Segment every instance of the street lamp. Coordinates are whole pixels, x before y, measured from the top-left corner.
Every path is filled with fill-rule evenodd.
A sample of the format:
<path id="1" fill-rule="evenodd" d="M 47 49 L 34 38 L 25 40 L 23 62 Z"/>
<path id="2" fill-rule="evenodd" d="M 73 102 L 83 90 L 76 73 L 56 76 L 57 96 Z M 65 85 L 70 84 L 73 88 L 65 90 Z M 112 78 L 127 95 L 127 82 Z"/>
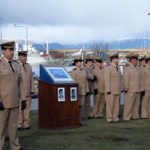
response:
<path id="1" fill-rule="evenodd" d="M 19 25 L 14 24 L 14 27 L 20 27 L 25 28 L 26 37 L 25 40 L 26 49 L 28 52 L 28 27 L 27 26 Z"/>
<path id="2" fill-rule="evenodd" d="M 0 16 L 0 43 L 2 43 L 2 18 Z"/>
<path id="3" fill-rule="evenodd" d="M 150 15 L 150 13 L 146 14 L 149 15 Z"/>

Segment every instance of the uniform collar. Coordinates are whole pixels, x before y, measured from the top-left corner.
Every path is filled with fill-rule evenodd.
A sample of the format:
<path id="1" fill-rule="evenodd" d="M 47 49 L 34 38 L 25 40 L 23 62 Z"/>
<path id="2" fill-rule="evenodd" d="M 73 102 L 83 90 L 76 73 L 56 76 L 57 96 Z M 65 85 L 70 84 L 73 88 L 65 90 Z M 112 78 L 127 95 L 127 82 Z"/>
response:
<path id="1" fill-rule="evenodd" d="M 76 70 L 81 70 L 81 68 L 76 67 Z"/>
<path id="2" fill-rule="evenodd" d="M 102 66 L 101 68 L 96 66 L 95 65 L 95 69 L 100 70 L 102 70 Z"/>
<path id="3" fill-rule="evenodd" d="M 111 64 L 115 66 L 116 68 L 117 65 L 116 64 L 112 62 Z"/>
<path id="4" fill-rule="evenodd" d="M 111 63 L 112 67 L 116 68 L 117 65 L 113 63 Z"/>
<path id="5" fill-rule="evenodd" d="M 150 66 L 148 65 L 145 66 L 148 68 L 150 68 Z"/>
<path id="6" fill-rule="evenodd" d="M 131 62 L 130 66 L 135 70 L 139 69 L 138 68 L 137 64 L 135 67 Z"/>
<path id="7" fill-rule="evenodd" d="M 19 64 L 24 65 L 22 64 L 26 64 L 24 63 L 19 60 L 18 59 Z"/>
<path id="8" fill-rule="evenodd" d="M 9 60 L 4 56 L 2 58 L 5 62 L 9 63 L 7 62 L 12 61 L 12 60 L 13 59 Z"/>

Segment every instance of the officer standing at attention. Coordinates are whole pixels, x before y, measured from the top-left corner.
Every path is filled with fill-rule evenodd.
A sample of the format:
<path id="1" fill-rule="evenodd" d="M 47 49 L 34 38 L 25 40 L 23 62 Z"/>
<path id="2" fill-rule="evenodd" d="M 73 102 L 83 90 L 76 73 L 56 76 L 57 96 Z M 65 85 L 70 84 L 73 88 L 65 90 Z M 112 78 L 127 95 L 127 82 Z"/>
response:
<path id="1" fill-rule="evenodd" d="M 118 113 L 119 115 L 119 108 L 120 104 L 119 100 L 121 91 L 121 73 L 120 69 L 118 65 L 118 53 L 110 54 L 111 64 L 104 69 L 104 76 L 105 88 L 105 92 L 106 108 L 106 114 L 107 122 L 111 123 L 112 122 L 118 122 L 119 120 Z"/>
<path id="2" fill-rule="evenodd" d="M 126 68 L 130 65 L 130 58 L 129 60 L 130 55 L 134 54 L 132 53 L 130 53 L 127 55 L 126 56 L 127 61 L 123 67 L 123 73 L 124 73 Z M 124 80 L 124 74 L 123 76 L 123 82 Z M 123 83 L 123 88 L 124 86 L 124 81 Z"/>
<path id="3" fill-rule="evenodd" d="M 96 61 L 95 64 L 95 68 L 93 69 L 93 73 L 96 77 L 97 79 L 94 83 L 94 106 L 93 111 L 91 117 L 98 118 L 103 118 L 104 114 L 102 113 L 104 113 L 105 101 L 104 86 L 104 73 L 103 62 L 101 58 L 96 58 L 95 61 Z"/>
<path id="4" fill-rule="evenodd" d="M 93 74 L 93 65 L 94 59 L 90 56 L 88 56 L 85 60 L 85 65 L 84 69 L 86 73 L 87 77 L 87 79 L 89 91 L 86 95 L 85 102 L 85 107 L 84 105 L 85 109 L 85 114 L 86 118 L 89 118 L 90 120 L 91 116 L 91 112 L 90 101 L 90 97 L 93 93 L 94 92 L 93 89 L 93 84 L 96 79 L 96 78 Z"/>
<path id="5" fill-rule="evenodd" d="M 142 56 L 138 58 L 139 62 L 139 66 L 142 78 L 143 81 L 144 79 L 144 69 L 146 66 L 146 56 Z M 141 116 L 141 112 L 142 102 L 144 98 L 145 92 L 143 92 L 145 91 L 141 92 L 140 99 L 140 105 L 139 112 Z"/>
<path id="6" fill-rule="evenodd" d="M 84 113 L 85 109 L 84 111 L 85 96 L 88 91 L 89 93 L 88 87 L 87 78 L 85 70 L 83 70 L 82 66 L 82 62 L 81 58 L 76 58 L 78 59 L 74 59 L 74 61 L 73 65 L 74 65 L 77 67 L 72 70 L 74 71 L 71 71 L 71 75 L 74 80 L 79 84 L 78 91 L 79 98 L 78 96 L 79 102 L 79 118 L 80 120 L 79 125 L 82 126 L 83 124 Z"/>
<path id="7" fill-rule="evenodd" d="M 150 118 L 150 56 L 147 56 L 146 59 L 146 66 L 144 67 L 143 78 L 144 88 L 145 94 L 142 101 L 141 118 L 146 119 L 146 118 Z"/>
<path id="8" fill-rule="evenodd" d="M 10 141 L 11 150 L 21 150 L 21 147 L 18 140 L 17 130 L 19 110 L 18 108 L 19 106 L 19 94 L 22 101 L 22 110 L 26 108 L 25 98 L 24 94 L 20 87 L 21 78 L 21 74 L 18 62 L 14 60 L 13 61 L 14 49 L 15 42 L 8 42 L 6 43 L 1 44 L 1 47 L 3 56 L 0 61 L 0 150 L 2 150 L 4 145 L 5 139 L 5 130 L 8 124 L 8 133 Z"/>
<path id="9" fill-rule="evenodd" d="M 137 54 L 131 54 L 129 57 L 130 66 L 129 64 L 128 68 L 127 66 L 124 72 L 124 86 L 125 98 L 124 111 L 123 116 L 123 120 L 127 121 L 131 119 L 139 119 L 139 113 L 140 101 L 140 97 L 141 91 L 145 90 L 143 88 L 141 72 L 137 64 L 138 56 Z"/>
<path id="10" fill-rule="evenodd" d="M 31 99 L 31 94 L 35 93 L 34 92 L 34 82 L 32 72 L 32 68 L 30 64 L 26 63 L 27 59 L 27 51 L 19 51 L 18 54 L 18 60 L 21 72 L 22 77 L 22 81 L 21 86 L 22 90 L 24 90 L 24 94 L 26 97 L 26 109 L 22 110 L 21 109 L 21 104 L 20 102 L 19 111 L 19 115 L 18 128 L 19 130 L 24 129 L 30 129 L 30 115 Z"/>
<path id="11" fill-rule="evenodd" d="M 130 65 L 130 58 L 129 60 L 130 55 L 134 54 L 132 53 L 131 53 L 126 56 L 127 62 L 123 67 L 123 71 L 126 71 L 124 69 Z"/>

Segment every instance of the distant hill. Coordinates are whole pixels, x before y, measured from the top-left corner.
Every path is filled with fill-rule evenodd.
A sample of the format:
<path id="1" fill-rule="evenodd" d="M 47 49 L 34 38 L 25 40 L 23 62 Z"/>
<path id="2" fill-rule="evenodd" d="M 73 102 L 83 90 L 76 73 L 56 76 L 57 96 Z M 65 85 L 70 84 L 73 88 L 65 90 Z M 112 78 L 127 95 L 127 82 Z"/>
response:
<path id="1" fill-rule="evenodd" d="M 150 46 L 150 39 L 129 39 L 125 40 L 111 42 L 109 44 L 109 49 L 123 49 L 138 48 L 149 48 Z"/>
<path id="2" fill-rule="evenodd" d="M 109 50 L 114 49 L 122 49 L 139 48 L 149 48 L 150 46 L 150 39 L 125 39 L 127 40 L 113 41 L 108 43 L 108 48 Z M 50 43 L 48 44 L 49 48 L 50 49 L 55 50 L 60 49 L 58 50 L 65 49 L 81 49 L 83 48 L 83 44 L 82 43 L 76 44 L 68 44 L 54 43 Z M 45 50 L 44 45 L 43 47 L 42 43 L 33 43 L 33 46 L 38 50 Z M 90 43 L 85 43 L 84 46 L 85 49 L 91 49 L 91 45 L 95 42 L 88 42 Z M 105 47 L 105 43 L 103 42 L 97 42 L 97 45 L 98 43 L 103 50 Z"/>
<path id="3" fill-rule="evenodd" d="M 60 50 L 63 49 L 81 49 L 83 46 L 83 44 L 77 44 L 73 45 L 72 43 L 72 45 L 68 44 L 52 43 L 49 43 L 48 45 L 49 49 L 55 50 L 60 49 Z M 43 45 L 38 43 L 37 45 L 37 43 L 33 43 L 33 45 L 36 49 L 40 50 L 44 50 L 45 49 Z"/>

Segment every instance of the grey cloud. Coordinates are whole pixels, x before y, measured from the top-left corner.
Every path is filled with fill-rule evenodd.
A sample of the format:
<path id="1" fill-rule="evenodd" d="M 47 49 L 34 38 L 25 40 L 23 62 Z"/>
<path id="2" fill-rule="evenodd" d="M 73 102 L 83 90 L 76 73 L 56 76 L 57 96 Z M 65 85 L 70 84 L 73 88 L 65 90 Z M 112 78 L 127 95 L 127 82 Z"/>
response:
<path id="1" fill-rule="evenodd" d="M 61 29 L 58 35 L 62 35 L 62 38 L 66 36 L 71 36 L 66 38 L 67 39 L 74 38 L 75 32 L 79 34 L 75 36 L 76 38 L 81 35 L 82 39 L 86 39 L 86 33 L 90 39 L 106 37 L 113 37 L 130 36 L 136 33 L 141 32 L 145 32 L 149 31 L 150 27 L 149 28 L 150 22 L 150 18 L 147 14 L 150 10 L 150 0 L 29 0 L 0 0 L 1 6 L 0 12 L 0 16 L 2 19 L 4 25 L 8 25 L 16 23 L 17 24 L 25 24 L 34 27 L 36 27 L 30 31 L 34 30 L 34 34 L 40 28 L 45 26 L 45 29 L 50 30 L 45 33 L 45 37 L 52 33 L 57 35 L 57 29 Z M 72 27 L 76 31 L 70 32 Z M 53 29 L 55 33 L 51 31 Z"/>
<path id="2" fill-rule="evenodd" d="M 65 25 L 88 26 L 101 26 L 99 27 L 108 26 L 113 26 L 126 25 L 128 20 L 132 23 L 139 15 L 139 19 L 143 14 L 144 19 L 150 5 L 150 1 L 148 0 L 131 0 L 133 1 L 127 0 L 42 0 L 29 0 L 31 1 L 23 0 L 2 0 L 0 12 L 1 16 L 6 23 L 10 23 L 14 22 L 18 23 L 40 25 L 42 24 L 47 25 Z"/>

